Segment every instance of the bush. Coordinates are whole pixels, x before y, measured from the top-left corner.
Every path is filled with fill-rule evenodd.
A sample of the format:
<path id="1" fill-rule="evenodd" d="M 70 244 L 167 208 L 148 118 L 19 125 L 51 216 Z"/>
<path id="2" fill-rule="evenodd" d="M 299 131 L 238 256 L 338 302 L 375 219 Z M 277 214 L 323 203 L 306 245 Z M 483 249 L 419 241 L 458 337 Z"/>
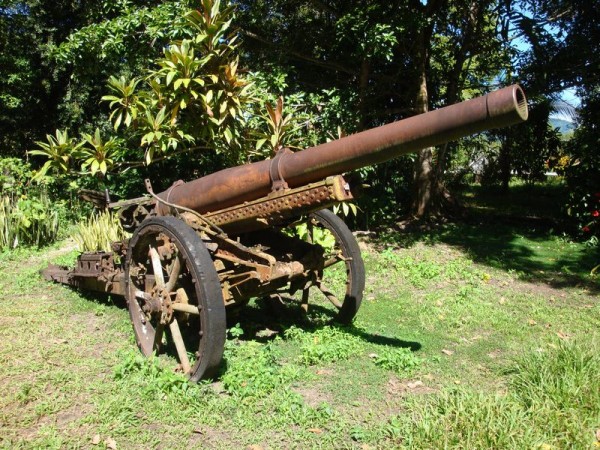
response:
<path id="1" fill-rule="evenodd" d="M 16 248 L 21 245 L 33 245 L 38 246 L 54 242 L 58 236 L 59 224 L 59 211 L 48 199 L 45 195 L 29 197 L 24 195 L 14 201 L 8 196 L 0 197 L 0 250 Z"/>
<path id="2" fill-rule="evenodd" d="M 111 243 L 126 239 L 129 235 L 124 230 L 117 216 L 108 211 L 91 214 L 89 218 L 78 223 L 72 237 L 75 241 L 79 250 L 83 252 L 88 251 L 94 252 L 99 251 L 111 252 Z"/>

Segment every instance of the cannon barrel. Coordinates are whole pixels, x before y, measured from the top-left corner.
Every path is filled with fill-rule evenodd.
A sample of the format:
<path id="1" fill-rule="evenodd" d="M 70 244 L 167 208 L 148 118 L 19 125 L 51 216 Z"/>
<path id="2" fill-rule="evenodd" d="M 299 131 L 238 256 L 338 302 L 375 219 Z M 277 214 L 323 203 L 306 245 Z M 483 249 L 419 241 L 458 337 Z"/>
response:
<path id="1" fill-rule="evenodd" d="M 512 85 L 483 96 L 362 132 L 297 152 L 282 152 L 275 158 L 219 171 L 186 183 L 178 183 L 159 195 L 163 200 L 204 213 L 211 212 L 257 199 L 270 193 L 274 181 L 284 180 L 291 189 L 322 180 L 330 176 L 390 160 L 399 156 L 443 143 L 481 131 L 507 126 L 525 121 L 529 115 L 525 94 L 518 85 Z M 157 207 L 159 214 L 168 214 L 168 208 L 161 204 Z"/>

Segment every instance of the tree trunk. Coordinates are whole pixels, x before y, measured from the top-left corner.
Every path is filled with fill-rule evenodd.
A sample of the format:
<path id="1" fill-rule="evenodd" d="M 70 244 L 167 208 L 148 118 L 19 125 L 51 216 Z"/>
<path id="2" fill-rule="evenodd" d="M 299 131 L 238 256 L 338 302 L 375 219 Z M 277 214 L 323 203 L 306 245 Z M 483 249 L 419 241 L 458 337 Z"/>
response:
<path id="1" fill-rule="evenodd" d="M 449 144 L 444 144 L 436 152 L 434 148 L 427 148 L 418 155 L 415 167 L 415 188 L 412 212 L 414 216 L 420 219 L 456 211 L 459 207 L 458 203 L 446 188 L 444 181 L 444 175 L 447 168 Z M 460 41 L 457 43 L 454 55 L 454 64 L 448 76 L 448 84 L 445 101 L 446 105 L 455 104 L 459 99 L 459 93 L 462 87 L 462 76 L 465 64 L 475 44 L 474 40 L 480 23 L 484 9 L 477 1 L 472 1 L 466 11 L 467 17 L 467 24 Z M 420 87 L 416 102 L 417 106 L 417 113 L 427 112 L 428 96 L 425 71 L 428 63 L 429 52 L 428 48 L 431 32 L 427 35 L 428 30 L 420 33 L 420 53 L 421 57 L 420 66 Z"/>
<path id="2" fill-rule="evenodd" d="M 422 218 L 426 216 L 430 213 L 434 191 L 433 184 L 434 180 L 433 161 L 433 147 L 422 149 L 418 154 L 415 162 L 414 183 L 414 188 L 412 210 L 412 214 L 417 218 Z M 423 60 L 423 66 L 420 75 L 420 84 L 418 93 L 416 98 L 415 111 L 418 114 L 424 113 L 428 111 L 428 100 L 427 81 L 425 71 L 425 65 Z"/>
<path id="3" fill-rule="evenodd" d="M 364 131 L 367 127 L 367 120 L 368 112 L 367 105 L 369 81 L 371 72 L 370 62 L 366 58 L 362 60 L 359 79 L 359 108 L 360 120 L 357 131 Z"/>
<path id="4" fill-rule="evenodd" d="M 511 167 L 510 160 L 511 162 L 510 150 L 511 140 L 509 132 L 501 146 L 499 157 L 500 173 L 502 192 L 508 192 L 509 188 L 509 184 L 511 176 Z"/>

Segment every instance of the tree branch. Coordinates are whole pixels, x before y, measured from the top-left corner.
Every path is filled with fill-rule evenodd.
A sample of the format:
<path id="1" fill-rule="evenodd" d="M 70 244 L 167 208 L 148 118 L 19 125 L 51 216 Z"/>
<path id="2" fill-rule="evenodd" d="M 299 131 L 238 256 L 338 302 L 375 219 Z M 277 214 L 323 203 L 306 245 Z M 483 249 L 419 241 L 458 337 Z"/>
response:
<path id="1" fill-rule="evenodd" d="M 190 152 L 196 150 L 215 150 L 211 147 L 197 146 L 183 149 L 179 150 L 169 154 L 161 156 L 152 160 L 152 163 L 158 162 L 169 159 L 176 156 Z M 119 173 L 123 173 L 131 169 L 145 166 L 146 165 L 144 161 L 124 161 L 114 165 L 119 169 L 124 167 L 124 169 Z"/>
<path id="2" fill-rule="evenodd" d="M 337 16 L 339 12 L 329 5 L 319 0 L 310 0 L 310 3 L 315 7 L 320 10 Z"/>
<path id="3" fill-rule="evenodd" d="M 276 49 L 281 52 L 296 58 L 310 63 L 330 70 L 346 73 L 354 76 L 358 75 L 358 71 L 349 68 L 335 62 L 326 62 L 287 48 L 284 48 L 248 30 L 240 29 L 240 32 L 244 35 Z"/>

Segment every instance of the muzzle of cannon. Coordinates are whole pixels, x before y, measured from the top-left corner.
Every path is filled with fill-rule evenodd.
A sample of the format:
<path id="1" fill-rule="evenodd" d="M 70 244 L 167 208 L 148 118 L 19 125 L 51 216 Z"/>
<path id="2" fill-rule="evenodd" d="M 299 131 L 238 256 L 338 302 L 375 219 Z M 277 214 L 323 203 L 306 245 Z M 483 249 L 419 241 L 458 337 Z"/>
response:
<path id="1" fill-rule="evenodd" d="M 390 160 L 399 156 L 485 130 L 502 127 L 527 120 L 528 110 L 525 95 L 519 86 L 513 85 L 484 96 L 349 136 L 295 153 L 284 150 L 273 159 L 223 170 L 190 182 L 179 184 L 160 194 L 159 197 L 202 213 L 212 212 L 259 198 L 268 194 L 276 182 L 292 188 L 299 187 L 356 169 Z M 166 207 L 159 204 L 159 213 L 165 213 Z"/>
<path id="2" fill-rule="evenodd" d="M 386 161 L 423 148 L 442 144 L 460 137 L 525 121 L 528 115 L 526 98 L 520 86 L 514 85 L 477 98 L 356 134 L 298 152 L 282 149 L 272 159 L 223 170 L 187 183 L 180 181 L 156 196 L 147 180 L 150 196 L 109 204 L 117 211 L 124 226 L 133 232 L 131 239 L 113 244 L 113 252 L 82 253 L 75 268 L 50 266 L 43 273 L 47 279 L 83 288 L 125 296 L 138 345 L 145 355 L 170 351 L 179 360 L 178 368 L 193 381 L 216 376 L 220 367 L 226 335 L 226 311 L 240 308 L 254 298 L 261 299 L 285 311 L 298 311 L 316 321 L 352 322 L 361 304 L 365 282 L 364 266 L 356 239 L 342 220 L 325 207 L 353 199 L 353 189 L 343 176 L 345 172 Z"/>

